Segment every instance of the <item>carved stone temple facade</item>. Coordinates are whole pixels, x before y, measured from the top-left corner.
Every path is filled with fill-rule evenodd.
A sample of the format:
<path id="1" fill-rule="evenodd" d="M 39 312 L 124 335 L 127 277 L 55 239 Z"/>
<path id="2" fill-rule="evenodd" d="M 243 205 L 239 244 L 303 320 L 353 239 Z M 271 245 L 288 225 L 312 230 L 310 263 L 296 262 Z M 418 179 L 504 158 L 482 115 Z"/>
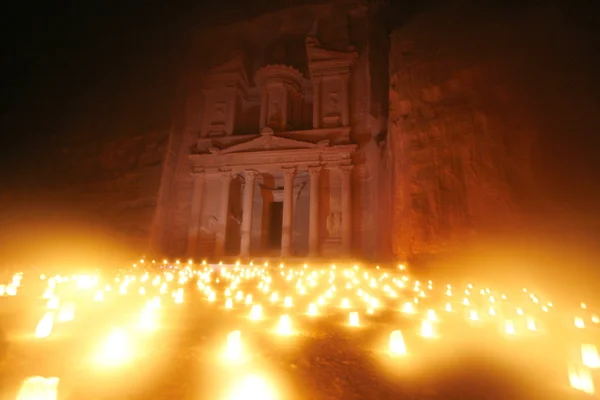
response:
<path id="1" fill-rule="evenodd" d="M 358 146 L 350 141 L 349 78 L 352 65 L 356 57 L 356 52 L 339 52 L 320 49 L 316 38 L 308 37 L 306 41 L 309 74 L 306 78 L 294 67 L 286 65 L 266 65 L 254 72 L 255 86 L 250 86 L 245 70 L 242 55 L 236 55 L 229 61 L 210 70 L 205 78 L 206 115 L 196 150 L 190 156 L 194 183 L 187 249 L 189 254 L 239 255 L 243 257 L 259 254 L 288 256 L 306 254 L 312 256 L 340 254 L 350 254 L 352 242 L 352 184 L 353 154 Z M 254 106 L 260 110 L 256 134 L 235 135 L 236 120 Z M 307 86 L 311 87 L 312 102 L 306 102 Z M 312 119 L 307 121 L 307 105 L 312 104 Z"/>
<path id="2" fill-rule="evenodd" d="M 372 86 L 367 34 L 355 43 L 350 40 L 352 29 L 347 25 L 345 33 L 329 39 L 330 33 L 320 34 L 326 15 L 340 14 L 339 5 L 305 6 L 314 13 L 312 22 L 301 27 L 287 27 L 295 33 L 260 33 L 270 45 L 255 44 L 254 50 L 240 51 L 234 48 L 218 62 L 205 60 L 203 72 L 191 79 L 182 107 L 185 111 L 173 130 L 170 142 L 170 152 L 163 175 L 153 234 L 154 248 L 164 253 L 194 257 L 355 257 L 372 256 L 378 252 L 384 230 L 379 224 L 381 204 L 377 200 L 380 193 L 379 148 L 374 139 L 386 125 L 381 123 L 371 132 Z M 341 10 L 343 16 L 350 16 L 365 27 L 369 10 L 352 4 Z M 237 28 L 242 36 L 251 34 L 243 26 Z M 263 26 L 264 18 L 254 22 Z"/>

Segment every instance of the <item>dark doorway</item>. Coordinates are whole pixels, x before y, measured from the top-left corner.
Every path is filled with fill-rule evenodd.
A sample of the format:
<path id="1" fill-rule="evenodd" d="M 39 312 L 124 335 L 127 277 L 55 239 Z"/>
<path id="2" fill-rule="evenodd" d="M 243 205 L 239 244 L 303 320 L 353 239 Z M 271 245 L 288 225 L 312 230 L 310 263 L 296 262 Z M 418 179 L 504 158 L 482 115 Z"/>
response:
<path id="1" fill-rule="evenodd" d="M 283 202 L 272 202 L 270 205 L 269 233 L 269 249 L 281 249 L 282 228 L 283 206 Z"/>

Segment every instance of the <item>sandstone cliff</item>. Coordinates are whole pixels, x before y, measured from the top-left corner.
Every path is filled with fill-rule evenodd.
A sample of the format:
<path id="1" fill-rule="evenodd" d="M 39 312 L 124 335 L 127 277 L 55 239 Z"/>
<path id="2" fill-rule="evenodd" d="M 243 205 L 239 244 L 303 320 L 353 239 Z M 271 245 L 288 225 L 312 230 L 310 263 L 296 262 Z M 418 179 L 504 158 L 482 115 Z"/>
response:
<path id="1" fill-rule="evenodd" d="M 115 261 L 138 256 L 146 250 L 151 225 L 154 214 L 168 135 L 167 131 L 111 140 L 96 140 L 58 151 L 53 155 L 54 163 L 45 164 L 46 173 L 40 176 L 62 177 L 62 184 L 47 188 L 42 184 L 4 193 L 1 200 L 0 222 L 3 228 L 0 234 L 0 244 L 5 260 L 17 260 L 21 263 L 57 263 L 83 266 Z"/>
<path id="2" fill-rule="evenodd" d="M 537 11 L 504 14 L 500 8 L 481 8 L 468 2 L 432 7 L 415 16 L 394 31 L 391 38 L 390 67 L 390 114 L 387 156 L 390 161 L 391 174 L 393 227 L 392 238 L 394 254 L 403 258 L 445 250 L 486 232 L 515 228 L 524 222 L 524 211 L 530 208 L 535 190 L 532 165 L 535 154 L 535 142 L 540 134 L 540 119 L 532 105 L 536 89 L 528 80 L 536 70 L 530 66 L 535 47 L 540 44 L 543 34 L 530 28 L 544 29 L 545 15 Z"/>

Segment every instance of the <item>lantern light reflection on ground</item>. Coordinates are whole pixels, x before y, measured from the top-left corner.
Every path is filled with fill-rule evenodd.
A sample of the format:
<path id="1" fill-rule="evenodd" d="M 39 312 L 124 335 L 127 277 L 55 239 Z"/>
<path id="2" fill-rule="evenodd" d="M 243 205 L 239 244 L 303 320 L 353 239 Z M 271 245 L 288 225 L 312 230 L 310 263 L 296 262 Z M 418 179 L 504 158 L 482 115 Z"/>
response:
<path id="1" fill-rule="evenodd" d="M 110 332 L 108 337 L 97 352 L 95 360 L 99 364 L 105 366 L 114 366 L 123 364 L 129 361 L 132 357 L 131 343 L 129 341 L 127 333 L 121 328 L 113 328 Z"/>

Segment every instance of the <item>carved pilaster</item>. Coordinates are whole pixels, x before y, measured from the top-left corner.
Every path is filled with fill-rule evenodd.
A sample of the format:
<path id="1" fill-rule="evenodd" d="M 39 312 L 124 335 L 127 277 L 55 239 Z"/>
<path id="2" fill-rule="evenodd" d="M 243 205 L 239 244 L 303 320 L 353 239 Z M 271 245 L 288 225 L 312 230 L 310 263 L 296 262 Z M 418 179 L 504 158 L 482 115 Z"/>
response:
<path id="1" fill-rule="evenodd" d="M 353 168 L 352 165 L 340 166 L 340 168 L 342 175 L 342 238 L 342 250 L 343 254 L 349 256 L 351 255 L 352 236 L 352 203 L 351 176 Z"/>
<path id="2" fill-rule="evenodd" d="M 193 257 L 196 256 L 198 242 L 198 238 L 201 221 L 201 217 L 203 201 L 203 195 L 205 183 L 205 173 L 203 168 L 199 167 L 193 167 L 193 171 L 192 175 L 194 179 L 194 183 L 191 204 L 190 220 L 189 221 L 188 244 L 187 248 L 189 257 Z"/>
<path id="3" fill-rule="evenodd" d="M 251 170 L 245 170 L 245 179 L 243 203 L 243 212 L 241 230 L 240 257 L 248 257 L 250 253 L 251 230 L 253 205 L 255 181 L 256 177 L 260 175 L 259 171 Z"/>
<path id="4" fill-rule="evenodd" d="M 221 184 L 220 205 L 217 230 L 215 237 L 215 256 L 223 256 L 225 252 L 225 245 L 228 213 L 229 207 L 229 198 L 232 175 L 231 170 L 226 171 L 221 171 L 220 176 Z"/>
<path id="5" fill-rule="evenodd" d="M 314 90 L 313 127 L 318 128 L 350 127 L 349 90 L 349 81 L 351 68 L 358 55 L 353 49 L 343 52 L 324 49 L 315 37 L 307 37 L 306 42 L 306 49 L 310 74 Z"/>
<path id="6" fill-rule="evenodd" d="M 293 204 L 294 200 L 293 195 L 293 183 L 296 172 L 296 167 L 287 167 L 283 168 L 284 182 L 284 197 L 283 206 L 282 229 L 282 234 L 281 257 L 288 257 L 291 253 L 291 245 L 293 217 Z"/>
<path id="7" fill-rule="evenodd" d="M 310 199 L 309 222 L 309 256 L 318 256 L 319 252 L 319 209 L 320 187 L 320 176 L 322 168 L 319 166 L 312 166 L 307 168 L 310 178 Z"/>
<path id="8" fill-rule="evenodd" d="M 240 111 L 237 106 L 246 98 L 248 83 L 245 71 L 243 55 L 239 54 L 234 54 L 228 61 L 208 71 L 203 81 L 203 91 L 205 95 L 204 121 L 201 133 L 201 137 L 222 136 L 232 135 L 234 133 L 235 119 L 239 117 Z"/>

